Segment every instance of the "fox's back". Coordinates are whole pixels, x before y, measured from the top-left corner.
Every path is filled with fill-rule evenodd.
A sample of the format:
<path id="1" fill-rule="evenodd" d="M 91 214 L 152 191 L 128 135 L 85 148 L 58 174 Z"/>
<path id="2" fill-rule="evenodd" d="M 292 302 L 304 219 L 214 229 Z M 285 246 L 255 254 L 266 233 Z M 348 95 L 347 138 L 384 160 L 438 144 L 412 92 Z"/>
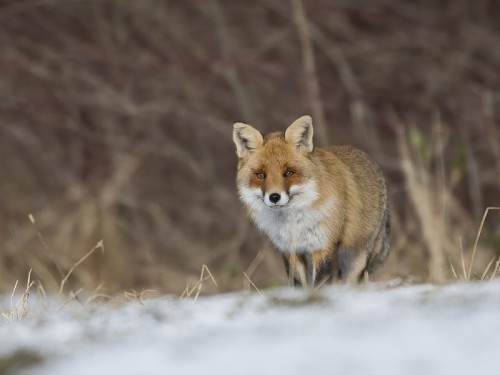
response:
<path id="1" fill-rule="evenodd" d="M 351 146 L 333 146 L 324 150 L 332 154 L 342 162 L 345 167 L 351 172 L 350 176 L 360 191 L 363 204 L 368 207 L 375 203 L 380 204 L 386 202 L 387 196 L 387 191 L 384 177 L 380 168 L 366 153 L 361 150 Z"/>
<path id="2" fill-rule="evenodd" d="M 323 177 L 323 183 L 331 187 L 335 194 L 342 197 L 341 202 L 343 202 L 342 213 L 337 213 L 345 216 L 346 224 L 344 228 L 343 239 L 344 243 L 355 246 L 359 243 L 366 241 L 377 228 L 387 207 L 387 189 L 383 175 L 378 165 L 370 159 L 368 155 L 361 150 L 351 146 L 335 146 L 327 148 L 316 148 L 313 153 L 316 161 L 324 165 L 327 177 Z"/>

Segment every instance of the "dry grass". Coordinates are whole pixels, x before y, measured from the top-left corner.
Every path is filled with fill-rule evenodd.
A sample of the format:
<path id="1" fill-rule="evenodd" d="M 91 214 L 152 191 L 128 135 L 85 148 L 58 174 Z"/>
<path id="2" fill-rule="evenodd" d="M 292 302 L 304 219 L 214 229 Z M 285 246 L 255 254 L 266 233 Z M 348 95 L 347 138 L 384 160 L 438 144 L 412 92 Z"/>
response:
<path id="1" fill-rule="evenodd" d="M 31 280 L 31 271 L 30 269 L 28 276 L 25 290 L 21 294 L 18 300 L 15 302 L 15 298 L 19 281 L 16 280 L 10 299 L 10 305 L 7 312 L 1 311 L 1 315 L 4 319 L 9 320 L 20 320 L 26 317 L 29 311 L 29 305 L 28 303 L 32 290 L 36 283 Z M 43 289 L 39 289 L 42 293 L 43 293 Z"/>
<path id="2" fill-rule="evenodd" d="M 181 294 L 189 280 L 193 294 L 198 293 L 199 270 L 206 264 L 219 288 L 207 283 L 200 293 L 236 289 L 257 289 L 287 282 L 280 257 L 249 222 L 234 190 L 236 160 L 229 125 L 241 119 L 267 131 L 286 127 L 291 120 L 305 113 L 313 114 L 318 127 L 316 142 L 350 144 L 363 148 L 381 165 L 389 181 L 393 222 L 393 246 L 385 277 L 415 276 L 440 282 L 454 279 L 453 271 L 460 269 L 460 257 L 475 260 L 466 264 L 466 277 L 479 278 L 487 268 L 486 278 L 497 273 L 500 250 L 500 229 L 498 211 L 490 213 L 475 244 L 476 227 L 486 207 L 497 206 L 500 193 L 500 133 L 499 64 L 498 2 L 492 1 L 414 2 L 394 0 L 319 0 L 314 2 L 262 0 L 160 2 L 154 1 L 19 1 L 0 4 L 0 174 L 2 198 L 0 204 L 1 290 L 6 293 L 32 269 L 32 279 L 40 280 L 46 289 L 57 293 L 63 286 L 78 296 L 78 290 L 98 290 L 97 295 L 114 295 L 124 290 L 152 290 Z M 106 246 L 106 253 L 95 252 L 73 271 L 72 266 L 101 238 Z M 265 257 L 252 266 L 260 249 L 265 249 Z"/>
<path id="3" fill-rule="evenodd" d="M 75 301 L 84 306 L 96 303 L 120 304 L 130 302 L 137 302 L 141 303 L 146 299 L 158 293 L 154 290 L 149 289 L 138 291 L 135 290 L 127 291 L 112 295 L 106 293 L 100 284 L 92 293 L 84 293 L 82 287 L 76 291 L 70 290 L 65 292 L 65 286 L 71 274 L 76 271 L 78 267 L 98 249 L 103 249 L 102 240 L 74 264 L 61 281 L 58 295 L 51 295 L 51 297 L 56 297 L 55 301 L 62 307 L 71 302 Z M 0 308 L 0 313 L 2 318 L 7 321 L 20 320 L 26 318 L 30 310 L 30 298 L 34 292 L 39 300 L 31 303 L 36 303 L 46 311 L 48 305 L 47 296 L 42 283 L 38 280 L 32 280 L 32 270 L 30 270 L 27 279 L 26 286 L 23 292 L 19 294 L 17 290 L 19 281 L 16 281 L 10 297 L 10 304 L 5 312 Z M 204 264 L 201 270 L 200 277 L 194 285 L 190 286 L 188 282 L 184 291 L 177 299 L 182 300 L 182 299 L 189 300 L 196 302 L 201 293 L 204 286 L 207 281 L 211 281 L 215 287 L 219 287 L 208 267 Z M 89 296 L 85 299 L 81 299 L 79 294 L 86 294 Z M 254 284 L 245 274 L 250 283 Z"/>
<path id="4" fill-rule="evenodd" d="M 477 276 L 473 274 L 474 262 L 476 258 L 477 251 L 479 239 L 487 216 L 490 210 L 500 210 L 500 207 L 487 207 L 482 218 L 479 228 L 477 232 L 475 241 L 472 249 L 468 268 L 466 265 L 465 257 L 462 244 L 460 242 L 461 256 L 461 268 L 462 272 L 460 276 L 456 271 L 455 268 L 451 262 L 450 263 L 451 269 L 455 278 L 465 281 L 471 281 L 477 279 L 482 281 L 488 278 L 491 280 L 495 278 L 498 274 L 500 267 L 500 256 L 493 256 L 491 260 L 488 262 L 481 275 L 477 275 Z M 491 272 L 489 277 L 487 277 L 490 269 L 494 263 L 494 267 Z"/>
<path id="5" fill-rule="evenodd" d="M 499 210 L 500 207 L 488 207 L 485 211 L 480 224 L 473 247 L 471 257 L 467 274 L 467 280 L 471 279 L 474 261 L 476 257 L 479 239 L 482 232 L 485 221 L 488 214 L 490 210 Z M 483 273 L 481 279 L 484 279 L 489 269 L 495 258 L 493 258 L 488 265 Z M 491 277 L 496 277 L 496 271 L 499 269 L 496 267 Z M 500 257 L 498 257 L 497 265 L 500 260 Z"/>
<path id="6" fill-rule="evenodd" d="M 33 293 L 37 294 L 38 304 L 44 308 L 48 305 L 46 292 L 42 282 L 39 280 L 32 280 L 32 269 L 30 269 L 27 278 L 26 286 L 23 292 L 19 295 L 17 289 L 20 281 L 16 280 L 10 299 L 10 304 L 6 311 L 0 311 L 2 317 L 6 320 L 19 320 L 23 319 L 28 315 L 30 304 L 30 298 Z M 88 252 L 74 264 L 63 278 L 60 283 L 58 298 L 63 306 L 72 301 L 78 301 L 83 304 L 87 304 L 96 300 L 104 298 L 111 299 L 113 298 L 101 292 L 101 288 L 99 285 L 96 289 L 85 302 L 81 301 L 79 295 L 83 290 L 83 287 L 75 291 L 70 288 L 65 292 L 65 287 L 72 273 L 88 258 L 98 249 L 103 250 L 103 244 L 100 240 L 95 247 Z M 131 299 L 131 294 L 123 294 Z M 137 298 L 142 298 L 143 294 L 139 294 Z M 34 223 L 33 216 L 29 219 Z M 16 302 L 13 301 L 18 298 Z"/>
<path id="7" fill-rule="evenodd" d="M 195 302 L 198 298 L 201 292 L 205 282 L 211 280 L 215 287 L 218 287 L 218 285 L 209 269 L 206 265 L 203 265 L 202 268 L 199 279 L 196 282 L 191 288 L 188 282 L 185 289 L 183 293 L 181 294 L 180 299 L 188 298 L 193 300 Z"/>

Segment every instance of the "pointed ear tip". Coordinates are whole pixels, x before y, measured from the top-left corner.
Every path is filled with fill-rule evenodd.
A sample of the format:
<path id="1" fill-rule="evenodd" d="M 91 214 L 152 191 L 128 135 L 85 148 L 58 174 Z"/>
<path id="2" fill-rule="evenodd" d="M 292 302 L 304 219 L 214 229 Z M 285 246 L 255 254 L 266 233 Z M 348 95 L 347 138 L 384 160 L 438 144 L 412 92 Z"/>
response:
<path id="1" fill-rule="evenodd" d="M 244 130 L 244 129 L 248 127 L 248 125 L 244 123 L 240 122 L 237 122 L 233 124 L 233 133 L 240 132 Z"/>
<path id="2" fill-rule="evenodd" d="M 311 124 L 312 126 L 312 117 L 309 115 L 304 115 L 296 119 L 294 122 L 294 123 L 301 124 Z"/>
<path id="3" fill-rule="evenodd" d="M 309 115 L 305 115 L 303 116 L 302 117 L 303 121 L 310 123 L 312 123 L 312 117 Z"/>

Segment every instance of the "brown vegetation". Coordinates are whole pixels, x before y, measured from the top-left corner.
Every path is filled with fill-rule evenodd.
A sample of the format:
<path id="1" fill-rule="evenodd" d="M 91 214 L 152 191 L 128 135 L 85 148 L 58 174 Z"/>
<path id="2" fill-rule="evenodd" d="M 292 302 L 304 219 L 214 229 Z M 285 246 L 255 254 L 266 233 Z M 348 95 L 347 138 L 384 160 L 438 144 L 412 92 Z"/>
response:
<path id="1" fill-rule="evenodd" d="M 231 139 L 233 121 L 246 121 L 266 131 L 284 129 L 294 119 L 307 112 L 316 120 L 316 144 L 351 144 L 366 150 L 381 164 L 389 181 L 393 221 L 393 252 L 385 270 L 388 277 L 413 275 L 442 282 L 453 277 L 449 261 L 459 270 L 462 251 L 467 262 L 486 206 L 500 205 L 500 21 L 500 3 L 493 0 L 414 1 L 396 0 L 233 1 L 15 0 L 0 3 L 0 245 L 0 288 L 10 291 L 16 279 L 24 280 L 30 267 L 47 289 L 58 290 L 62 279 L 79 259 L 103 239 L 105 251 L 92 254 L 71 275 L 67 284 L 83 285 L 92 290 L 102 282 L 112 291 L 143 287 L 180 293 L 189 281 L 195 284 L 205 263 L 223 290 L 243 287 L 244 282 L 259 286 L 287 283 L 281 261 L 247 219 L 235 191 L 236 156 Z M 500 212 L 492 209 L 485 221 L 475 261 L 479 275 L 492 257 L 500 255 Z"/>

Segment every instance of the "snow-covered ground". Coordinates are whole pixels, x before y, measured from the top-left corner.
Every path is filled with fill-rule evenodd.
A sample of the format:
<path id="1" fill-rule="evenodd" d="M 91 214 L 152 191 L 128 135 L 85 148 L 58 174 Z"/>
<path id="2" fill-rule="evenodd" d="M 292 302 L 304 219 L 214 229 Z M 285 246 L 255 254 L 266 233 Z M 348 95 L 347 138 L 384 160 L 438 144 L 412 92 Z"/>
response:
<path id="1" fill-rule="evenodd" d="M 166 374 L 343 374 L 426 374 L 500 374 L 500 280 L 482 283 L 454 284 L 441 287 L 426 285 L 392 287 L 372 284 L 357 288 L 331 287 L 312 294 L 302 290 L 283 289 L 253 294 L 234 293 L 200 298 L 196 300 L 174 301 L 162 298 L 113 306 L 106 304 L 89 306 L 71 305 L 46 311 L 31 311 L 23 321 L 0 321 L 0 374 L 88 375 L 107 374 L 133 375 Z"/>

